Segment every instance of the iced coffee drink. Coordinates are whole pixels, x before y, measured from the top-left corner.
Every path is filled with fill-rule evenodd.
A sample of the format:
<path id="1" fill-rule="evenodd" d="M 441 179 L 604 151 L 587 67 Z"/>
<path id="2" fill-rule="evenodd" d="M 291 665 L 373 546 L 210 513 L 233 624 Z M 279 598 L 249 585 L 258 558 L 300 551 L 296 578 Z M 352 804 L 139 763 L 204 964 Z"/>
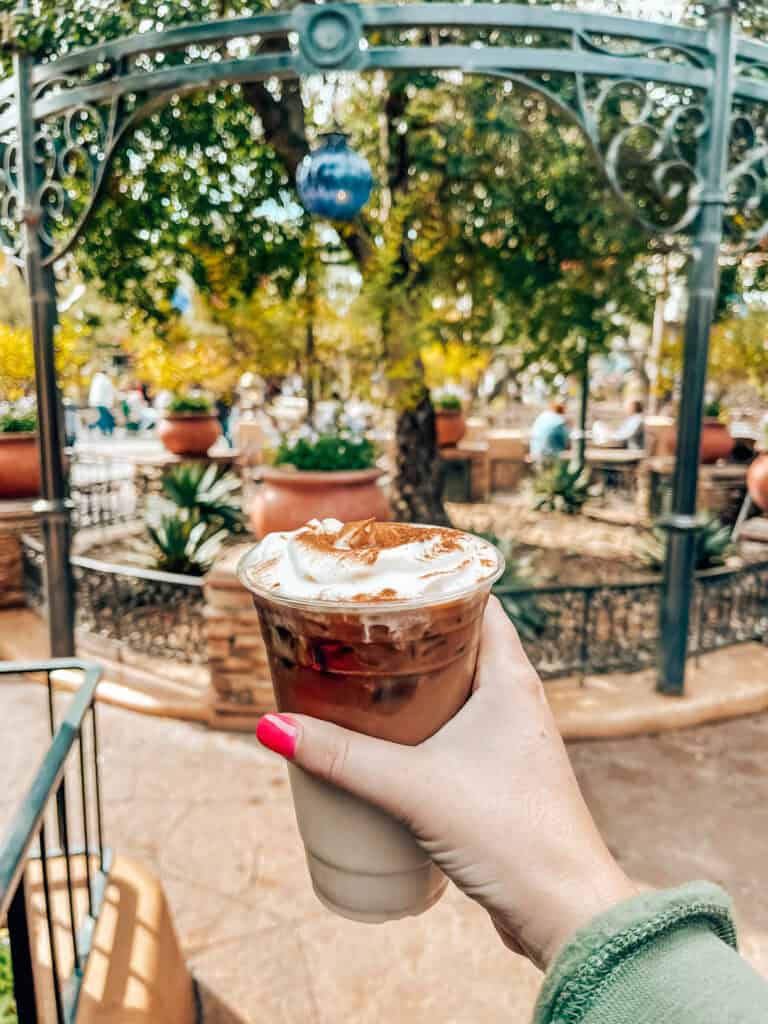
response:
<path id="1" fill-rule="evenodd" d="M 297 531 L 269 535 L 240 562 L 240 577 L 253 594 L 267 651 L 279 711 L 309 714 L 376 737 L 416 745 L 438 730 L 463 705 L 469 694 L 477 657 L 482 617 L 491 587 L 504 567 L 498 550 L 477 536 L 443 528 L 371 521 L 344 524 L 328 519 L 311 522 Z M 353 798 L 291 766 L 291 779 L 297 816 L 316 893 L 330 909 L 357 920 L 380 921 L 422 912 L 440 897 L 446 881 L 403 826 L 361 800 Z"/>

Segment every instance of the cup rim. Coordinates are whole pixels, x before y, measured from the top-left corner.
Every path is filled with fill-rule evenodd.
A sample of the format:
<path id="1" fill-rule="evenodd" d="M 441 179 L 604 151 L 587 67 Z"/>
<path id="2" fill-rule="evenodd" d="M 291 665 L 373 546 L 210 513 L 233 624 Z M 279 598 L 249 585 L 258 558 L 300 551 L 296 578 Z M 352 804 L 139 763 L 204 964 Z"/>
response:
<path id="1" fill-rule="evenodd" d="M 376 612 L 385 614 L 389 611 L 415 610 L 451 603 L 462 599 L 482 590 L 489 592 L 505 571 L 507 561 L 499 548 L 484 538 L 478 538 L 493 551 L 497 561 L 496 569 L 483 579 L 450 593 L 425 597 L 416 597 L 369 601 L 335 600 L 287 596 L 257 585 L 247 579 L 246 574 L 252 563 L 261 541 L 251 547 L 239 558 L 235 572 L 240 582 L 253 596 L 277 605 L 321 611 L 325 614 L 358 612 Z M 423 529 L 435 528 L 422 523 L 410 524 Z M 456 532 L 465 533 L 470 531 L 457 530 Z"/>

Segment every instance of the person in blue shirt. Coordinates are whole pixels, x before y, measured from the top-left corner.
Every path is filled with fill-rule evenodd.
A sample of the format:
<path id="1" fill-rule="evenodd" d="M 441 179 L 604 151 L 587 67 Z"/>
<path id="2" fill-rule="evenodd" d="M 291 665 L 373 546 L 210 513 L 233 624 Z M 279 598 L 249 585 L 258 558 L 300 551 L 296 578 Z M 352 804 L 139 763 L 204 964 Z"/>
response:
<path id="1" fill-rule="evenodd" d="M 569 430 L 565 414 L 565 405 L 562 400 L 556 398 L 552 400 L 548 409 L 540 413 L 533 424 L 530 440 L 530 454 L 535 461 L 539 461 L 556 456 L 569 447 Z"/>

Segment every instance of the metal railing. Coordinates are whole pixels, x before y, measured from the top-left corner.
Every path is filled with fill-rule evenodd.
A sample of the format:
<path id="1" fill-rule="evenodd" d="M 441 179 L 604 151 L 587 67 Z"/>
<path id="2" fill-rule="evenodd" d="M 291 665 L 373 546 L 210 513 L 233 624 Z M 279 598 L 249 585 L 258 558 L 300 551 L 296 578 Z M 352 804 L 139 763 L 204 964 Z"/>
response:
<path id="1" fill-rule="evenodd" d="M 526 620 L 522 635 L 530 659 L 544 678 L 638 670 L 655 664 L 658 650 L 661 579 L 626 583 L 546 586 L 523 589 L 497 586 L 494 590 L 514 620 Z M 698 573 L 694 589 L 689 640 L 689 654 L 693 656 L 747 641 L 768 642 L 768 561 L 735 568 Z"/>
<path id="2" fill-rule="evenodd" d="M 204 611 L 203 578 L 109 563 L 75 555 L 71 559 L 76 588 L 77 628 L 114 644 L 155 657 L 198 663 L 207 659 Z M 35 607 L 43 607 L 45 558 L 42 544 L 35 538 L 25 534 L 22 538 L 25 587 L 28 603 Z"/>
<path id="3" fill-rule="evenodd" d="M 526 621 L 522 636 L 532 661 L 545 679 L 574 674 L 634 671 L 654 664 L 657 656 L 661 579 L 634 582 L 521 588 L 494 587 L 514 622 Z M 131 650 L 160 658 L 203 664 L 207 661 L 204 579 L 108 563 L 84 557 L 71 558 L 77 591 L 77 626 L 82 631 Z M 741 642 L 768 639 L 768 561 L 698 574 L 694 588 L 688 653 L 696 655 Z M 43 606 L 44 551 L 39 541 L 26 535 L 22 539 L 25 587 L 30 605 Z"/>
<path id="4" fill-rule="evenodd" d="M 69 493 L 72 504 L 72 520 L 74 529 L 101 527 L 128 522 L 141 517 L 142 507 L 135 487 L 133 466 L 127 461 L 108 457 L 73 455 L 70 461 L 69 482 Z"/>
<path id="5" fill-rule="evenodd" d="M 70 1024 L 75 1021 L 82 982 L 106 888 L 111 855 L 104 843 L 95 696 L 101 668 L 72 658 L 40 662 L 18 663 L 0 662 L 0 677 L 7 678 L 43 673 L 47 678 L 48 712 L 51 742 L 22 804 L 16 812 L 0 848 L 0 921 L 6 920 L 9 934 L 15 999 L 19 1024 L 36 1024 L 41 1020 Z M 58 724 L 51 673 L 64 669 L 82 671 L 84 679 Z M 67 772 L 73 766 L 80 798 L 70 803 L 68 796 Z M 42 987 L 44 957 L 34 953 L 46 949 L 51 985 Z M 55 898 L 63 890 L 63 906 Z M 40 1012 L 50 1002 L 50 1012 Z"/>

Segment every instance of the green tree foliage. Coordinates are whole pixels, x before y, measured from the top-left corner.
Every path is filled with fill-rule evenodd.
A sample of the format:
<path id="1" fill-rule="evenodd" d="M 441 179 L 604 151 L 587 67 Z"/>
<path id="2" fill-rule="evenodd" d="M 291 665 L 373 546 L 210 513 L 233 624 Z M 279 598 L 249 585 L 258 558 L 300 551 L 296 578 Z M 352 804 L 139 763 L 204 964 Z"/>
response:
<path id="1" fill-rule="evenodd" d="M 768 310 L 762 306 L 755 306 L 740 314 L 731 314 L 713 325 L 710 336 L 708 364 L 708 383 L 710 391 L 721 397 L 734 385 L 749 383 L 762 397 L 768 397 Z M 682 371 L 682 339 L 679 333 L 666 335 L 662 348 L 660 390 L 671 390 Z"/>
<path id="2" fill-rule="evenodd" d="M 160 324 L 173 314 L 171 302 L 181 269 L 188 271 L 198 287 L 220 308 L 254 293 L 265 276 L 286 297 L 302 271 L 302 254 L 308 221 L 295 204 L 286 216 L 290 184 L 286 170 L 272 149 L 254 133 L 254 111 L 245 101 L 238 85 L 209 94 L 202 93 L 171 104 L 138 128 L 116 158 L 112 182 L 80 246 L 77 259 L 85 278 L 98 278 L 109 299 L 133 307 Z"/>
<path id="3" fill-rule="evenodd" d="M 557 122 L 541 100 L 490 80 L 466 79 L 459 86 L 433 78 L 422 87 L 406 84 L 402 121 L 408 141 L 407 190 L 385 209 L 387 197 L 380 194 L 371 214 L 383 223 L 383 239 L 367 282 L 375 305 L 399 336 L 415 337 L 422 344 L 460 342 L 466 346 L 509 345 L 517 349 L 520 369 L 533 364 L 546 376 L 581 370 L 585 350 L 603 353 L 633 320 L 650 320 L 654 292 L 647 271 L 648 242 L 641 232 L 617 211 L 574 129 Z"/>
<path id="4" fill-rule="evenodd" d="M 433 417 L 418 353 L 425 344 L 460 343 L 476 350 L 503 344 L 514 351 L 517 366 L 535 365 L 549 376 L 580 368 L 586 351 L 603 351 L 632 318 L 650 316 L 650 302 L 644 266 L 645 239 L 619 215 L 574 129 L 557 120 L 543 102 L 509 83 L 477 77 L 399 72 L 359 79 L 343 91 L 340 107 L 355 143 L 370 156 L 378 186 L 366 211 L 354 224 L 338 228 L 338 243 L 361 270 L 365 287 L 359 304 L 381 335 L 381 349 L 400 414 L 401 514 L 422 518 L 440 518 Z M 106 295 L 160 324 L 173 315 L 172 295 L 180 269 L 186 269 L 210 300 L 212 314 L 236 336 L 263 350 L 256 312 L 273 296 L 296 307 L 296 324 L 307 317 L 307 250 L 317 242 L 295 200 L 293 176 L 318 127 L 328 127 L 327 102 L 312 84 L 285 81 L 236 85 L 179 99 L 153 114 L 135 130 L 117 156 L 104 199 L 76 256 L 84 276 L 100 280 Z M 186 22 L 256 13 L 273 7 L 239 0 L 89 0 L 74 0 L 69 5 L 32 4 L 29 25 L 38 51 L 54 55 L 132 32 L 151 32 Z M 474 36 L 495 43 L 524 43 L 525 31 L 491 34 L 483 29 Z M 388 31 L 373 42 L 398 44 L 398 31 Z M 539 42 L 562 46 L 555 33 L 541 32 Z M 171 52 L 163 56 L 163 66 L 191 57 Z"/>

